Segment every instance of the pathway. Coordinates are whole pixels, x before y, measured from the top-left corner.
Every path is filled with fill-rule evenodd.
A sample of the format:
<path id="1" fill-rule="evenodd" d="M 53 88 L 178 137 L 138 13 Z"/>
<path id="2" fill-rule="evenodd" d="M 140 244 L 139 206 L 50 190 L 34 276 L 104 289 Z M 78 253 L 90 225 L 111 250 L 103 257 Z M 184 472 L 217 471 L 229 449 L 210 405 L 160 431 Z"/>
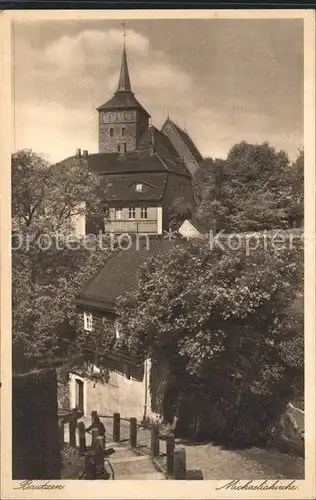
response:
<path id="1" fill-rule="evenodd" d="M 209 443 L 180 443 L 186 447 L 187 471 L 200 470 L 205 480 L 250 479 L 304 479 L 304 459 L 298 456 L 282 453 L 276 450 L 270 449 L 250 448 L 242 450 L 227 450 Z M 135 450 L 129 447 L 129 422 L 121 419 L 121 440 L 118 444 L 113 441 L 112 428 L 112 420 L 102 419 L 106 428 L 106 450 L 113 448 L 114 452 L 108 457 L 114 469 L 116 480 L 127 479 L 156 479 L 161 480 L 166 478 L 162 472 L 166 466 L 166 457 L 165 442 L 160 441 L 160 454 L 154 464 L 150 452 L 150 430 L 138 428 L 137 433 L 137 449 Z M 87 433 L 87 445 L 90 446 L 91 440 L 91 435 Z M 83 419 L 86 425 L 90 425 L 90 419 Z"/>
<path id="2" fill-rule="evenodd" d="M 204 480 L 241 479 L 304 479 L 304 459 L 295 455 L 279 452 L 279 450 L 259 448 L 247 448 L 243 450 L 227 450 L 221 447 L 209 443 L 181 443 L 186 449 L 187 471 L 202 470 Z M 138 429 L 137 441 L 141 449 L 143 454 L 150 454 L 150 431 L 147 429 Z M 166 455 L 165 442 L 160 441 L 160 455 L 158 459 L 161 468 L 165 468 L 166 464 Z M 127 439 L 129 431 L 129 422 L 121 421 L 121 435 L 122 439 Z"/>

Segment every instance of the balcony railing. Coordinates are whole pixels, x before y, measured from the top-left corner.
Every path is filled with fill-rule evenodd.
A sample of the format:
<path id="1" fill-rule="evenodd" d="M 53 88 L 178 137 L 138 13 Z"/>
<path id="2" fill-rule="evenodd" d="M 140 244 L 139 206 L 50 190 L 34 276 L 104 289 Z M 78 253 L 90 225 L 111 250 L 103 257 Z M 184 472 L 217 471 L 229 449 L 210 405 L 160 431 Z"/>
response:
<path id="1" fill-rule="evenodd" d="M 105 232 L 130 233 L 157 233 L 158 227 L 158 220 L 142 219 L 143 220 L 136 219 L 116 220 L 112 220 L 106 221 L 105 226 Z"/>

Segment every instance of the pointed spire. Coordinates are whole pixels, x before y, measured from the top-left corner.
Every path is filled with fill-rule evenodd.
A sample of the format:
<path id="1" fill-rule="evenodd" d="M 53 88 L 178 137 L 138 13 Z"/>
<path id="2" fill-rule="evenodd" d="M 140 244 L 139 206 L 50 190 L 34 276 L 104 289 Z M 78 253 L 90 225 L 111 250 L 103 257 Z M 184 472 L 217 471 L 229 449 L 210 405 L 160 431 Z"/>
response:
<path id="1" fill-rule="evenodd" d="M 125 91 L 131 92 L 131 87 L 129 73 L 127 60 L 125 39 L 126 37 L 125 25 L 125 21 L 123 24 L 122 22 L 123 28 L 123 38 L 124 36 L 123 50 L 121 68 L 118 87 L 117 92 L 124 91 Z"/>

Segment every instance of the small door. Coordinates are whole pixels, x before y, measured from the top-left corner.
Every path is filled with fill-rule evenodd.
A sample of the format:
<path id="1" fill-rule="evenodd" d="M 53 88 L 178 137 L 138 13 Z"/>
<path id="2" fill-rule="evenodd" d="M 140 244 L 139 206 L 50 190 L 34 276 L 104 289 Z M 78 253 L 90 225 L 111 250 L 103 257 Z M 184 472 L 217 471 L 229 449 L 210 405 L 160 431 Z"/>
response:
<path id="1" fill-rule="evenodd" d="M 78 379 L 76 379 L 76 407 L 79 411 L 83 413 L 84 405 L 84 385 L 82 381 Z"/>

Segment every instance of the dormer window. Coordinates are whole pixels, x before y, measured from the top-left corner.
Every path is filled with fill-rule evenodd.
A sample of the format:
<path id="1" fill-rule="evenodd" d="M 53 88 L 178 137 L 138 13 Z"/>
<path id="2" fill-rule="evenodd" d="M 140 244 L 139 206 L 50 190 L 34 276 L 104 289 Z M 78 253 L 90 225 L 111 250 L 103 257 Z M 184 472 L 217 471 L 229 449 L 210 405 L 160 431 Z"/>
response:
<path id="1" fill-rule="evenodd" d="M 138 192 L 142 192 L 143 190 L 143 184 L 139 183 L 140 184 L 136 184 L 136 191 Z"/>

